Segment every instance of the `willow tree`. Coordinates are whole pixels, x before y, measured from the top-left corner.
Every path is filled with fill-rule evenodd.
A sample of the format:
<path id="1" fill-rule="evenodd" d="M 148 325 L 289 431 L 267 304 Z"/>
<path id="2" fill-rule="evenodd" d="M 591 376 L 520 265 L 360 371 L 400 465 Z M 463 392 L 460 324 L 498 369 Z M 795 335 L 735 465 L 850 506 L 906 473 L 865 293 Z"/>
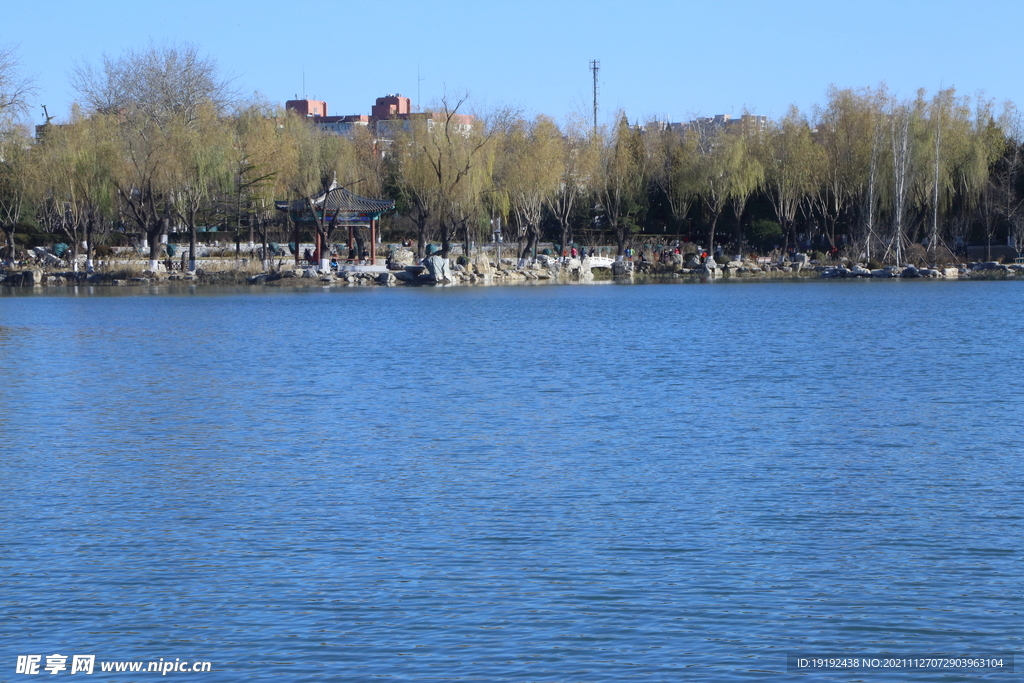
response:
<path id="1" fill-rule="evenodd" d="M 13 259 L 15 254 L 14 234 L 26 208 L 31 186 L 30 180 L 32 161 L 30 157 L 31 141 L 23 129 L 12 126 L 0 129 L 0 227 L 3 231 L 8 259 Z"/>
<path id="2" fill-rule="evenodd" d="M 742 217 L 751 196 L 759 190 L 764 182 L 765 172 L 763 165 L 755 153 L 759 131 L 751 129 L 744 124 L 727 131 L 727 136 L 731 138 L 730 144 L 732 148 L 728 179 L 728 200 L 735 218 L 734 233 L 734 243 L 737 250 L 741 250 L 743 243 Z"/>
<path id="3" fill-rule="evenodd" d="M 175 203 L 181 188 L 177 183 L 175 140 L 181 138 L 181 127 L 198 126 L 204 109 L 223 115 L 232 102 L 231 82 L 221 77 L 213 60 L 201 56 L 193 45 L 186 44 L 181 46 L 152 47 L 142 51 L 128 51 L 116 58 L 104 56 L 100 67 L 78 66 L 72 76 L 73 85 L 93 114 L 110 114 L 116 116 L 119 123 L 118 140 L 121 146 L 121 161 L 113 178 L 121 200 L 123 214 L 140 229 L 148 241 L 150 269 L 156 270 L 159 257 L 161 235 L 166 234 L 176 214 Z"/>
<path id="4" fill-rule="evenodd" d="M 959 158 L 953 173 L 956 184 L 966 206 L 976 206 L 986 189 L 990 185 L 991 172 L 1005 147 L 1006 139 L 1003 131 L 994 119 L 991 102 L 976 100 L 973 114 L 972 129 L 969 141 Z M 991 259 L 991 240 L 994 233 L 987 230 L 987 258 Z"/>
<path id="5" fill-rule="evenodd" d="M 590 193 L 597 176 L 597 166 L 600 150 L 595 137 L 589 134 L 589 125 L 584 122 L 574 121 L 557 141 L 559 159 L 557 165 L 561 173 L 557 191 L 547 199 L 548 208 L 559 225 L 559 242 L 564 250 L 566 245 L 573 241 L 572 228 L 573 220 L 582 199 Z"/>
<path id="6" fill-rule="evenodd" d="M 524 261 L 535 249 L 540 237 L 541 221 L 544 209 L 552 203 L 559 192 L 564 170 L 561 163 L 564 161 L 561 132 L 551 119 L 541 116 L 530 122 L 517 120 L 507 130 L 500 141 L 496 169 L 497 183 L 507 193 L 521 246 L 520 261 Z"/>
<path id="7" fill-rule="evenodd" d="M 482 226 L 486 223 L 488 211 L 492 206 L 488 196 L 494 189 L 496 150 L 493 144 L 487 144 L 480 150 L 467 178 L 458 188 L 454 200 L 447 204 L 448 217 L 454 231 L 463 241 L 463 252 L 468 257 L 472 250 L 472 245 L 479 240 Z"/>
<path id="8" fill-rule="evenodd" d="M 888 164 L 888 125 L 886 113 L 889 107 L 890 97 L 884 86 L 864 94 L 867 133 L 870 144 L 867 160 L 867 167 L 860 199 L 858 204 L 860 219 L 860 238 L 863 242 L 864 254 L 869 261 L 873 256 L 875 244 L 881 243 L 880 216 L 884 191 L 884 170 Z"/>
<path id="9" fill-rule="evenodd" d="M 642 133 L 639 128 L 630 125 L 626 116 L 622 114 L 609 140 L 605 142 L 601 152 L 600 167 L 600 182 L 596 184 L 597 196 L 615 239 L 619 256 L 624 254 L 628 237 L 639 228 L 639 223 L 647 210 L 647 178 L 646 157 Z"/>
<path id="10" fill-rule="evenodd" d="M 388 155 L 389 185 L 396 194 L 396 204 L 399 211 L 409 216 L 416 228 L 417 243 L 416 254 L 417 261 L 423 259 L 429 236 L 428 231 L 436 219 L 440 204 L 439 191 L 434 179 L 433 170 L 426 155 L 422 153 L 420 143 L 428 134 L 427 124 L 424 119 L 410 121 L 408 128 L 398 132 L 390 146 Z"/>
<path id="11" fill-rule="evenodd" d="M 229 122 L 218 117 L 213 109 L 205 107 L 198 109 L 195 119 L 190 122 L 178 120 L 169 124 L 172 155 L 170 162 L 170 180 L 175 215 L 186 227 L 189 237 L 189 271 L 196 270 L 197 220 L 201 211 L 210 209 L 213 200 L 231 190 L 233 178 L 231 160 L 234 140 Z"/>
<path id="12" fill-rule="evenodd" d="M 288 114 L 282 123 L 283 144 L 292 147 L 293 152 L 286 157 L 287 165 L 281 169 L 286 174 L 288 190 L 294 198 L 305 203 L 313 221 L 320 261 L 319 268 L 328 271 L 330 242 L 336 226 L 334 216 L 327 215 L 326 211 L 317 209 L 316 199 L 330 190 L 335 183 L 343 187 L 350 186 L 356 182 L 355 154 L 351 141 L 343 137 L 326 133 L 308 123 L 305 119 L 294 114 Z M 296 250 L 299 242 L 296 237 Z"/>
<path id="13" fill-rule="evenodd" d="M 70 246 L 72 264 L 77 269 L 78 244 L 85 242 L 86 270 L 93 271 L 93 251 L 96 234 L 104 232 L 117 211 L 117 192 L 113 176 L 120 163 L 120 150 L 117 143 L 118 123 L 114 116 L 100 114 L 86 118 L 76 115 L 70 124 L 51 128 L 36 146 L 34 168 L 37 187 L 38 205 L 44 221 L 64 234 Z"/>
<path id="14" fill-rule="evenodd" d="M 735 231 L 737 248 L 741 241 L 741 223 L 743 211 L 750 196 L 759 188 L 764 176 L 763 166 L 751 150 L 747 132 L 740 126 L 726 128 L 710 126 L 690 133 L 697 141 L 697 184 L 709 223 L 708 246 L 709 252 L 714 252 L 718 222 L 725 207 L 731 203 L 736 217 Z"/>
<path id="15" fill-rule="evenodd" d="M 820 150 L 815 143 L 806 120 L 796 107 L 791 107 L 784 118 L 768 129 L 762 138 L 758 153 L 765 170 L 765 184 L 769 198 L 784 232 L 786 249 L 791 239 L 795 241 L 795 222 L 800 203 L 813 192 L 817 180 L 815 172 L 818 165 Z"/>
<path id="16" fill-rule="evenodd" d="M 1006 219 L 1006 215 L 1003 211 L 1003 198 L 999 190 L 1000 157 L 1007 152 L 1007 137 L 993 117 L 990 103 L 978 102 L 974 117 L 974 133 L 971 137 L 970 151 L 966 158 L 963 182 L 967 189 L 968 196 L 977 208 L 986 239 L 986 259 L 991 261 L 993 240 L 1000 225 L 1006 223 L 1008 237 L 1012 235 L 1012 227 Z M 980 180 L 980 188 L 974 184 Z"/>
<path id="17" fill-rule="evenodd" d="M 275 199 L 289 196 L 287 168 L 294 164 L 292 158 L 293 148 L 286 143 L 286 138 L 276 118 L 269 117 L 260 107 L 251 107 L 240 112 L 234 119 L 232 152 L 230 162 L 232 170 L 236 210 L 245 205 L 249 215 L 249 224 L 259 237 L 262 247 L 262 266 L 265 271 L 270 267 L 268 227 L 275 213 Z"/>
<path id="18" fill-rule="evenodd" d="M 671 216 L 677 227 L 685 220 L 700 192 L 699 135 L 684 134 L 667 126 L 652 126 L 645 136 L 650 181 L 658 190 L 667 202 Z"/>
<path id="19" fill-rule="evenodd" d="M 828 102 L 825 108 L 817 110 L 814 138 L 822 150 L 820 180 L 812 196 L 813 205 L 823 223 L 825 235 L 831 247 L 837 247 L 837 224 L 845 217 L 849 218 L 854 212 L 868 184 L 874 131 L 873 124 L 874 106 L 870 91 L 832 88 L 828 91 Z"/>
<path id="20" fill-rule="evenodd" d="M 1000 154 L 993 164 L 989 180 L 989 192 L 991 192 L 995 210 L 1007 226 L 1013 245 L 1020 257 L 1024 251 L 1024 132 L 1020 115 L 1016 110 L 1008 107 L 1001 118 L 1000 126 L 1005 136 Z"/>
<path id="21" fill-rule="evenodd" d="M 698 187 L 708 224 L 708 252 L 713 255 L 715 247 L 717 223 L 729 199 L 729 175 L 736 156 L 737 148 L 733 143 L 734 139 L 726 135 L 724 129 L 707 124 L 699 126 L 692 134 L 697 140 Z"/>
<path id="22" fill-rule="evenodd" d="M 0 228 L 3 232 L 9 259 L 14 257 L 14 233 L 25 209 L 27 195 L 30 190 L 29 174 L 31 167 L 29 156 L 31 141 L 23 128 L 15 124 L 15 118 L 26 110 L 26 100 L 33 91 L 32 81 L 21 73 L 20 65 L 13 49 L 8 47 L 0 47 Z"/>
<path id="23" fill-rule="evenodd" d="M 493 129 L 487 128 L 481 120 L 473 120 L 458 112 L 469 96 L 462 96 L 453 103 L 443 97 L 440 108 L 430 114 L 431 118 L 424 135 L 416 139 L 417 152 L 423 154 L 427 162 L 438 207 L 437 215 L 442 245 L 441 255 L 446 258 L 450 255 L 452 239 L 459 225 L 460 217 L 466 215 L 464 205 L 467 193 L 473 194 L 473 174 L 484 160 L 483 150 L 491 140 Z"/>
<path id="24" fill-rule="evenodd" d="M 145 239 L 149 254 L 149 267 L 153 272 L 157 269 L 160 256 L 161 236 L 168 233 L 175 215 L 174 154 L 170 131 L 158 124 L 155 120 L 144 117 L 132 117 L 120 124 L 121 158 L 113 176 L 122 207 L 122 214 L 138 228 Z"/>

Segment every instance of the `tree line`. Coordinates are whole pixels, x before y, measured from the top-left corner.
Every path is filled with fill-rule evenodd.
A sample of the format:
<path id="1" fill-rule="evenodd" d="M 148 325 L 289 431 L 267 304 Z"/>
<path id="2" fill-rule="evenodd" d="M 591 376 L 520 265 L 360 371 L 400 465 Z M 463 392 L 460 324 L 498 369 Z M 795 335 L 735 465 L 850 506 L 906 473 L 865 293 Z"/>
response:
<path id="1" fill-rule="evenodd" d="M 712 252 L 719 246 L 731 253 L 812 248 L 862 261 L 950 261 L 964 244 L 1014 244 L 1024 250 L 1024 160 L 1020 119 L 1010 105 L 998 111 L 985 98 L 960 96 L 952 89 L 900 99 L 883 88 L 830 89 L 825 105 L 804 113 L 795 108 L 774 122 L 746 116 L 728 124 L 700 118 L 684 126 L 631 121 L 623 114 L 606 130 L 503 110 L 476 117 L 469 127 L 455 115 L 467 107 L 466 98 L 442 99 L 428 117 L 414 117 L 382 138 L 367 126 L 346 137 L 323 132 L 304 119 L 259 102 L 241 102 L 212 61 L 189 45 L 133 51 L 75 71 L 71 82 L 80 97 L 68 122 L 45 125 L 36 139 L 15 122 L 31 86 L 17 77 L 12 52 L 0 51 L 0 215 L 6 257 L 16 254 L 18 234 L 40 231 L 66 243 L 73 257 L 83 250 L 90 265 L 97 245 L 144 236 L 151 262 L 161 258 L 161 237 L 170 233 L 187 234 L 193 268 L 199 230 L 212 225 L 263 245 L 266 259 L 271 241 L 298 241 L 315 230 L 330 245 L 334 226 L 324 220 L 298 227 L 274 207 L 277 200 L 307 200 L 334 182 L 366 197 L 395 199 L 397 208 L 384 225 L 389 239 L 412 239 L 421 257 L 428 242 L 439 242 L 446 256 L 459 244 L 464 253 L 499 236 L 527 259 L 545 241 L 564 251 L 572 245 L 614 244 L 616 251 L 689 240 Z"/>

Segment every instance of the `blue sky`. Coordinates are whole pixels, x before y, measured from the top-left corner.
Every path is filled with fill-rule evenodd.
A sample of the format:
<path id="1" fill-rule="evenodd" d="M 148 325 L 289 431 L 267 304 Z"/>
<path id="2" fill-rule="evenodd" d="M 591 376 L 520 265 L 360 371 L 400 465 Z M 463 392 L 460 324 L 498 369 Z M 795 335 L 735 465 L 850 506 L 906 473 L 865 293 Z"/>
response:
<path id="1" fill-rule="evenodd" d="M 280 103 L 304 92 L 308 97 L 327 100 L 331 114 L 368 113 L 374 98 L 397 91 L 429 106 L 443 96 L 469 92 L 469 106 L 480 113 L 499 106 L 514 106 L 529 115 L 542 112 L 562 121 L 574 113 L 590 114 L 591 99 L 590 59 L 600 59 L 600 120 L 605 123 L 620 108 L 632 119 L 665 118 L 678 122 L 698 115 L 756 113 L 780 117 L 791 103 L 805 109 L 824 103 L 827 86 L 864 87 L 886 82 L 893 92 L 909 97 L 919 88 L 955 87 L 960 94 L 983 94 L 999 103 L 1008 99 L 1024 106 L 1020 42 L 1024 5 L 1021 0 L 808 2 L 801 0 L 659 2 L 483 2 L 395 1 L 375 3 L 303 3 L 176 0 L 172 3 L 52 1 L 46 5 L 8 2 L 0 14 L 0 44 L 15 47 L 25 71 L 36 76 L 39 94 L 32 103 L 32 121 L 41 122 L 42 103 L 58 118 L 65 117 L 75 96 L 67 77 L 76 61 L 97 64 L 102 54 L 118 55 L 127 48 L 145 48 L 149 43 L 192 42 L 236 78 L 237 89 Z"/>

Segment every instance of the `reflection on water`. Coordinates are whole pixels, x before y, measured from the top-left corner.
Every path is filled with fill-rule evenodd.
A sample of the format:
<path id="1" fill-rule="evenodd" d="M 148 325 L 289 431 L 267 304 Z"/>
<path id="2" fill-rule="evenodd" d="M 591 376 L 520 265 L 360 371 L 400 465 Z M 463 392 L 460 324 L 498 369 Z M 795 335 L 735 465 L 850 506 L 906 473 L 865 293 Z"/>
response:
<path id="1" fill-rule="evenodd" d="M 175 658 L 213 661 L 211 680 L 433 679 L 476 680 L 754 680 L 785 673 L 786 652 L 966 653 L 1012 651 L 1020 646 L 1020 393 L 1012 389 L 1013 368 L 1020 366 L 1024 291 L 1014 283 L 806 283 L 787 285 L 319 290 L 97 290 L 64 296 L 6 296 L 0 300 L 0 544 L 0 579 L 8 612 L 0 633 L 6 663 L 19 654 L 82 653 L 108 660 Z M 924 680 L 908 672 L 885 680 Z"/>

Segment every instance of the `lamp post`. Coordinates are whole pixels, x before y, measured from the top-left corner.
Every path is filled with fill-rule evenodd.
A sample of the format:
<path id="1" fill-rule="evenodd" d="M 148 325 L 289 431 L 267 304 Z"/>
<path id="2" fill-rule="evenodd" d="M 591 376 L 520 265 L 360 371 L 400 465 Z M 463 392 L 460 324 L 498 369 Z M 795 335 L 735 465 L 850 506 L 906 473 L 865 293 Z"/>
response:
<path id="1" fill-rule="evenodd" d="M 491 223 L 493 231 L 493 237 L 496 247 L 497 253 L 497 257 L 496 261 L 500 268 L 501 257 L 501 253 L 500 251 L 503 240 L 501 229 L 501 220 L 499 216 L 497 219 L 492 219 Z"/>

